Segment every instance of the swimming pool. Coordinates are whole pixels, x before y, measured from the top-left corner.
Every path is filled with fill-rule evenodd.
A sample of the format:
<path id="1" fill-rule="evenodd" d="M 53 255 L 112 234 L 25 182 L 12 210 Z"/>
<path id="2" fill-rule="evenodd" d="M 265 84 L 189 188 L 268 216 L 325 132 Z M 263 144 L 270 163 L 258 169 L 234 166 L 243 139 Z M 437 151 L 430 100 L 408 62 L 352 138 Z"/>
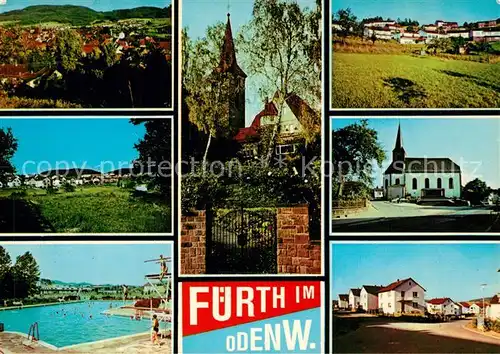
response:
<path id="1" fill-rule="evenodd" d="M 4 323 L 6 331 L 20 332 L 27 334 L 31 324 L 35 322 L 39 323 L 40 340 L 57 347 L 61 347 L 113 338 L 145 332 L 150 330 L 150 319 L 144 319 L 139 321 L 117 316 L 106 316 L 100 313 L 109 308 L 111 302 L 107 301 L 88 301 L 90 302 L 75 303 L 36 307 L 13 310 L 0 311 L 0 322 Z M 116 301 L 112 306 L 117 307 L 124 304 Z"/>

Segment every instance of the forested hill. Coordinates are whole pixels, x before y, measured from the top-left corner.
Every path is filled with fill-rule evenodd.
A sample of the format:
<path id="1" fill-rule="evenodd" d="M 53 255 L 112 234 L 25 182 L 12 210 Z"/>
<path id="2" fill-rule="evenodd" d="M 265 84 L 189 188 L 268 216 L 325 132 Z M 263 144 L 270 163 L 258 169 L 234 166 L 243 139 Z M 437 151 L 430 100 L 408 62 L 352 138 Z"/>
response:
<path id="1" fill-rule="evenodd" d="M 0 22 L 7 21 L 14 21 L 22 25 L 30 25 L 42 23 L 55 22 L 69 24 L 75 26 L 82 26 L 91 24 L 97 21 L 111 20 L 113 21 L 134 18 L 171 18 L 171 6 L 165 8 L 151 7 L 139 7 L 131 9 L 123 9 L 104 12 L 99 12 L 83 6 L 63 5 L 38 5 L 36 6 L 30 6 L 20 10 L 15 10 L 3 13 L 0 13 Z"/>

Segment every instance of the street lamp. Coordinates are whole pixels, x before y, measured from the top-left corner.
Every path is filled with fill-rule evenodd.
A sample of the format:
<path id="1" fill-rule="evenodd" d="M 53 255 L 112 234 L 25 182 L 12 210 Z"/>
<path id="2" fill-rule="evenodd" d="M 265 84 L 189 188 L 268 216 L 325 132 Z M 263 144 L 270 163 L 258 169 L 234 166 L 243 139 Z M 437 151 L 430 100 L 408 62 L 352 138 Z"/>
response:
<path id="1" fill-rule="evenodd" d="M 483 319 L 485 316 L 485 305 L 484 292 L 484 288 L 488 285 L 486 284 L 481 284 L 482 296 L 483 312 Z"/>

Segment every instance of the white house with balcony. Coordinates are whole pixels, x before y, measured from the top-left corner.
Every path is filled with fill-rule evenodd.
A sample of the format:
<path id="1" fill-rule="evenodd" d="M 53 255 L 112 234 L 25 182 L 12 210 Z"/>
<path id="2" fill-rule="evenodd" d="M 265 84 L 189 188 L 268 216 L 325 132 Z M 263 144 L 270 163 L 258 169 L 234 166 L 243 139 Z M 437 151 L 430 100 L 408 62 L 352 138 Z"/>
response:
<path id="1" fill-rule="evenodd" d="M 385 314 L 389 314 L 391 315 L 405 313 L 425 313 L 426 308 L 425 295 L 426 290 L 411 278 L 400 280 L 398 280 L 379 290 L 378 297 L 379 310 Z"/>

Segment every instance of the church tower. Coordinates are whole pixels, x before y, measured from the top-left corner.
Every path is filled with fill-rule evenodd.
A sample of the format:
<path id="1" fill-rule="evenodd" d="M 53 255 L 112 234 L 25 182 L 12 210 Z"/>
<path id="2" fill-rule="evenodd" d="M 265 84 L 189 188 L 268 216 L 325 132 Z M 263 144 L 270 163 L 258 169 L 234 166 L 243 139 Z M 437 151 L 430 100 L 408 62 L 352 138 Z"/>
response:
<path id="1" fill-rule="evenodd" d="M 225 33 L 221 50 L 219 64 L 215 71 L 220 73 L 224 73 L 228 72 L 232 74 L 234 79 L 231 85 L 231 90 L 234 94 L 230 96 L 229 108 L 230 120 L 234 128 L 245 128 L 245 83 L 247 76 L 237 63 L 235 49 L 230 20 L 230 14 L 228 13 Z"/>
<path id="2" fill-rule="evenodd" d="M 401 162 L 404 163 L 406 155 L 406 153 L 403 147 L 401 131 L 401 127 L 399 123 L 395 146 L 392 152 L 392 159 L 393 163 L 397 162 Z"/>

